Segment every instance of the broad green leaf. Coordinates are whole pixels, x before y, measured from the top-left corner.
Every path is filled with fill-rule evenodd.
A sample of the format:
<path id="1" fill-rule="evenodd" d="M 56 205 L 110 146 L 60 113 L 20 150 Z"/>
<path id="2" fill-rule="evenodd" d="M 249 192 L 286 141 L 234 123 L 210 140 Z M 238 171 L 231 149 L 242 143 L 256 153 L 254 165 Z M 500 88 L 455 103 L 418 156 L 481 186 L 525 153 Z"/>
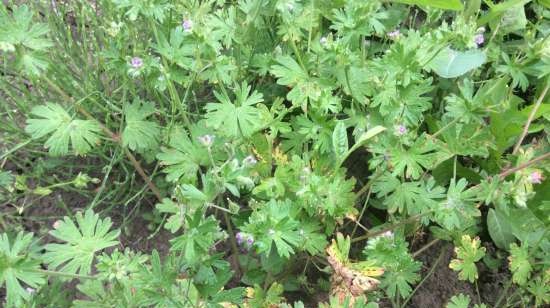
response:
<path id="1" fill-rule="evenodd" d="M 381 133 L 386 130 L 386 128 L 378 125 L 372 128 L 360 135 L 356 142 L 349 151 L 352 152 L 361 146 L 363 146 L 367 141 Z"/>
<path id="2" fill-rule="evenodd" d="M 177 127 L 172 130 L 168 147 L 162 147 L 161 152 L 157 154 L 157 158 L 164 167 L 162 172 L 166 173 L 166 180 L 172 182 L 182 181 L 186 183 L 196 183 L 197 179 L 197 174 L 199 167 L 209 165 L 210 161 L 207 147 L 200 143 L 199 138 L 206 133 L 198 129 L 192 129 L 192 132 L 188 134 L 184 129 Z"/>
<path id="3" fill-rule="evenodd" d="M 463 9 L 463 5 L 461 1 L 459 0 L 393 0 L 393 2 L 397 2 L 406 4 L 422 6 L 425 6 L 437 8 L 448 10 L 461 10 Z"/>
<path id="4" fill-rule="evenodd" d="M 341 161 L 344 157 L 348 150 L 348 138 L 346 128 L 346 126 L 343 121 L 339 121 L 336 125 L 332 135 L 333 150 L 338 161 Z"/>
<path id="5" fill-rule="evenodd" d="M 447 303 L 446 308 L 468 308 L 471 300 L 468 296 L 461 293 L 459 294 L 451 297 L 450 301 L 451 302 Z"/>
<path id="6" fill-rule="evenodd" d="M 221 237 L 220 229 L 218 225 L 218 221 L 212 216 L 203 219 L 201 211 L 197 211 L 193 216 L 186 216 L 186 229 L 183 234 L 170 240 L 172 251 L 181 251 L 186 260 L 190 264 L 197 264 L 200 260 L 199 256 L 201 256 L 209 250 L 215 242 L 215 241 Z"/>
<path id="7" fill-rule="evenodd" d="M 487 220 L 488 231 L 496 246 L 502 249 L 507 249 L 509 246 L 515 239 L 508 222 L 505 216 L 498 211 L 493 209 L 489 209 Z"/>
<path id="8" fill-rule="evenodd" d="M 152 102 L 142 102 L 137 100 L 132 103 L 126 104 L 123 109 L 126 123 L 125 127 L 122 133 L 122 139 L 123 145 L 135 151 L 141 151 L 155 148 L 158 144 L 158 139 L 160 134 L 160 130 L 157 123 L 145 119 L 156 111 Z"/>
<path id="9" fill-rule="evenodd" d="M 259 129 L 264 123 L 261 110 L 255 106 L 264 101 L 261 93 L 254 91 L 251 93 L 251 87 L 244 82 L 235 89 L 235 99 L 233 103 L 225 93 L 221 94 L 217 92 L 213 92 L 220 103 L 208 103 L 206 106 L 207 115 L 206 113 L 207 123 L 216 129 L 218 129 L 225 134 L 232 137 L 241 137 L 239 136 L 249 137 Z"/>
<path id="10" fill-rule="evenodd" d="M 503 2 L 490 6 L 489 13 L 481 17 L 478 21 L 478 25 L 482 25 L 491 22 L 495 21 L 505 13 L 506 11 L 515 7 L 523 6 L 532 0 L 509 0 L 504 2 Z"/>
<path id="11" fill-rule="evenodd" d="M 486 56 L 484 52 L 478 49 L 474 49 L 462 52 L 453 50 L 449 46 L 438 53 L 427 65 L 428 68 L 432 69 L 435 73 L 444 78 L 453 78 L 458 77 L 484 64 L 486 60 Z"/>
<path id="12" fill-rule="evenodd" d="M 171 214 L 164 225 L 164 227 L 174 233 L 181 228 L 184 222 L 185 218 L 186 208 L 183 204 L 177 203 L 168 198 L 164 198 L 161 203 L 156 204 L 156 208 L 160 213 L 164 213 Z"/>
<path id="13" fill-rule="evenodd" d="M 116 230 L 109 231 L 112 225 L 110 218 L 103 219 L 99 219 L 99 215 L 88 209 L 83 216 L 81 212 L 76 213 L 76 224 L 68 217 L 64 217 L 64 221 L 57 221 L 53 228 L 56 228 L 48 233 L 61 242 L 61 244 L 55 243 L 50 243 L 45 246 L 46 252 L 43 257 L 45 261 L 51 269 L 73 274 L 77 273 L 85 275 L 90 273 L 94 257 L 96 253 L 104 249 L 118 244 L 118 237 L 120 232 Z"/>
<path id="14" fill-rule="evenodd" d="M 101 130 L 97 122 L 90 120 L 83 120 L 73 119 L 60 105 L 53 103 L 45 103 L 47 104 L 35 107 L 31 110 L 31 114 L 35 115 L 39 119 L 27 119 L 27 125 L 25 129 L 27 133 L 31 134 L 33 139 L 38 139 L 51 133 L 50 138 L 46 141 L 45 146 L 53 156 L 68 154 L 69 150 L 69 142 L 76 154 L 81 155 L 85 154 L 90 151 L 92 147 L 99 142 L 99 134 Z"/>
<path id="15" fill-rule="evenodd" d="M 21 299 L 30 299 L 30 293 L 20 284 L 22 283 L 32 288 L 37 288 L 46 282 L 44 278 L 44 274 L 39 273 L 41 263 L 30 249 L 33 239 L 33 234 L 20 232 L 14 239 L 10 240 L 6 233 L 0 234 L 0 287 L 5 284 L 6 292 L 6 307 L 22 307 Z"/>
<path id="16" fill-rule="evenodd" d="M 481 0 L 467 0 L 466 3 L 466 8 L 464 12 L 464 18 L 467 20 L 475 16 L 480 12 L 481 2 Z"/>
<path id="17" fill-rule="evenodd" d="M 33 22 L 33 13 L 27 5 L 13 6 L 10 17 L 5 7 L 0 7 L 0 42 L 3 42 L 15 45 L 21 45 L 33 50 L 42 51 L 46 50 L 53 45 L 49 39 L 45 37 L 49 31 L 48 24 Z"/>
<path id="18" fill-rule="evenodd" d="M 485 247 L 480 247 L 480 241 L 478 237 L 473 239 L 468 235 L 463 235 L 461 239 L 460 245 L 455 248 L 457 259 L 451 260 L 449 267 L 455 271 L 459 271 L 459 280 L 467 280 L 473 283 L 478 277 L 478 271 L 475 263 L 479 261 L 485 254 Z"/>
<path id="19" fill-rule="evenodd" d="M 505 34 L 522 30 L 526 28 L 527 23 L 527 19 L 525 13 L 524 4 L 519 4 L 508 9 L 504 11 L 500 20 L 500 25 L 499 32 Z M 491 23 L 491 28 L 496 28 L 497 21 L 495 21 L 493 26 Z"/>
<path id="20" fill-rule="evenodd" d="M 522 244 L 520 248 L 517 244 L 513 243 L 510 246 L 510 256 L 508 257 L 510 269 L 513 274 L 512 278 L 513 282 L 523 286 L 531 276 L 532 267 L 529 261 L 529 256 L 528 247 L 526 244 Z"/>

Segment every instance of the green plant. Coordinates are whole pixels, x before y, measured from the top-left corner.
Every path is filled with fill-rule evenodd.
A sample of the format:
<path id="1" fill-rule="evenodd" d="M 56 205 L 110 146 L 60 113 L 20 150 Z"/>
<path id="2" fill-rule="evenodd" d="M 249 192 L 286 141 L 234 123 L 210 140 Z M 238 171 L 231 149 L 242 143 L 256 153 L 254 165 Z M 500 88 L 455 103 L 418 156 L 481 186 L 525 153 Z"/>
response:
<path id="1" fill-rule="evenodd" d="M 319 293 L 329 293 L 319 307 L 377 307 L 381 302 L 404 308 L 431 274 L 449 246 L 456 246 L 449 266 L 474 289 L 490 270 L 504 272 L 503 289 L 489 302 L 462 294 L 440 300 L 449 307 L 546 306 L 550 301 L 549 247 L 550 95 L 550 1 L 408 0 L 374 1 L 346 0 L 242 0 L 238 1 L 78 0 L 74 1 L 5 1 L 0 7 L 0 109 L 2 141 L 0 145 L 0 283 L 5 307 L 303 307 Z M 424 274 L 420 254 L 432 254 L 438 242 L 444 242 L 434 267 Z M 69 281 L 77 287 L 61 292 Z M 288 298 L 303 299 L 292 304 Z"/>

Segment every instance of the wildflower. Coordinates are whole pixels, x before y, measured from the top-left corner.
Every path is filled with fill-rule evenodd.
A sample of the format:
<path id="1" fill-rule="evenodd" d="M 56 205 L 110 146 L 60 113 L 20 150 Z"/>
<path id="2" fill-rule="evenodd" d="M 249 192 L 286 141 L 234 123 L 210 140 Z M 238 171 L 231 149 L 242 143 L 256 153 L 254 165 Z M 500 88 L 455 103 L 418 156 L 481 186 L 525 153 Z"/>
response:
<path id="1" fill-rule="evenodd" d="M 238 245 L 242 245 L 242 244 L 244 241 L 244 234 L 242 232 L 238 232 L 235 237 L 236 237 L 237 243 Z"/>
<path id="2" fill-rule="evenodd" d="M 393 31 L 392 31 L 387 34 L 390 39 L 397 39 L 400 35 L 400 31 L 401 30 L 397 29 Z"/>
<path id="3" fill-rule="evenodd" d="M 185 32 L 191 32 L 193 27 L 193 23 L 192 20 L 188 19 L 184 19 L 182 23 L 182 26 Z"/>
<path id="4" fill-rule="evenodd" d="M 243 164 L 248 166 L 252 166 L 256 164 L 257 162 L 257 161 L 253 155 L 249 155 L 243 159 Z"/>
<path id="5" fill-rule="evenodd" d="M 381 237 L 390 238 L 390 239 L 394 237 L 394 233 L 392 231 L 388 230 L 381 234 Z"/>
<path id="6" fill-rule="evenodd" d="M 198 137 L 199 142 L 204 146 L 206 147 L 210 147 L 213 143 L 214 139 L 214 136 L 212 135 L 207 135 L 209 134 Z"/>
<path id="7" fill-rule="evenodd" d="M 246 240 L 248 247 L 251 247 L 253 245 L 254 241 L 254 237 L 251 235 L 247 238 L 247 242 Z"/>
<path id="8" fill-rule="evenodd" d="M 131 66 L 135 69 L 138 69 L 142 67 L 143 65 L 143 60 L 139 57 L 133 57 L 130 62 Z"/>
<path id="9" fill-rule="evenodd" d="M 58 220 L 54 222 L 52 226 L 54 229 L 58 229 L 60 227 L 61 223 L 62 222 Z"/>
<path id="10" fill-rule="evenodd" d="M 474 37 L 474 41 L 475 43 L 478 47 L 482 45 L 483 45 L 483 44 L 485 40 L 484 36 L 481 32 L 480 34 L 476 34 Z"/>
<path id="11" fill-rule="evenodd" d="M 273 229 L 269 229 L 268 231 L 268 235 L 271 236 L 272 236 L 276 233 L 275 232 Z"/>
<path id="12" fill-rule="evenodd" d="M 328 41 L 329 40 L 325 37 L 321 37 L 319 43 L 320 41 L 320 45 L 324 47 L 327 45 Z"/>
<path id="13" fill-rule="evenodd" d="M 36 291 L 35 289 L 28 287 L 25 289 L 27 293 L 31 294 L 31 295 L 35 293 Z"/>
<path id="14" fill-rule="evenodd" d="M 533 184 L 538 184 L 542 183 L 543 177 L 540 171 L 535 171 L 531 173 L 529 177 L 529 181 Z"/>
<path id="15" fill-rule="evenodd" d="M 399 125 L 397 125 L 395 129 L 396 129 L 396 135 L 401 136 L 406 134 L 407 132 L 407 127 L 401 124 Z"/>

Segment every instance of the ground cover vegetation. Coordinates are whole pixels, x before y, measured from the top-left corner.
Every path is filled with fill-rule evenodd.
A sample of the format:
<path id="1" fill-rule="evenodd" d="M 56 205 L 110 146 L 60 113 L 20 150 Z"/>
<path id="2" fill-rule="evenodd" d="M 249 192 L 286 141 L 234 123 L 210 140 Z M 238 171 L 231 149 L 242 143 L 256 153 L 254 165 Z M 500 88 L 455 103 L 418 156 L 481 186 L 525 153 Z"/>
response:
<path id="1" fill-rule="evenodd" d="M 550 99 L 550 0 L 370 0 L 132 0 L 6 1 L 0 7 L 0 288 L 3 307 L 427 307 L 422 300 L 440 300 L 431 307 L 541 307 L 550 304 Z M 457 282 L 460 286 L 440 296 L 440 290 Z"/>

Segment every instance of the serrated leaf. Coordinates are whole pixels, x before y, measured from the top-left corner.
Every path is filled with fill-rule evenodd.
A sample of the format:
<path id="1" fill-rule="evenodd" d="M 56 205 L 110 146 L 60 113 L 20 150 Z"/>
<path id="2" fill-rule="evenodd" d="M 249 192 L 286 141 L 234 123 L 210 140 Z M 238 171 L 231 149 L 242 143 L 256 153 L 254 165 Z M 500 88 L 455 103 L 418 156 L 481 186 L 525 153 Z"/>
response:
<path id="1" fill-rule="evenodd" d="M 461 10 L 463 9 L 463 5 L 460 0 L 393 0 L 393 2 L 397 2 L 412 5 L 425 6 L 443 9 L 448 10 Z"/>
<path id="2" fill-rule="evenodd" d="M 435 73 L 444 78 L 453 78 L 458 77 L 484 64 L 486 60 L 486 56 L 484 52 L 478 49 L 474 49 L 462 52 L 453 50 L 449 46 L 438 53 L 427 65 L 428 68 L 432 69 Z"/>
<path id="3" fill-rule="evenodd" d="M 51 41 L 44 36 L 49 32 L 47 24 L 41 23 L 33 22 L 33 13 L 26 4 L 18 7 L 17 6 L 11 7 L 12 11 L 12 16 L 10 17 L 4 8 L 0 8 L 0 42 L 6 42 L 15 45 L 22 45 L 30 49 L 39 51 L 47 49 L 53 45 Z"/>
<path id="4" fill-rule="evenodd" d="M 6 299 L 7 307 L 22 307 L 21 299 L 29 299 L 30 294 L 21 284 L 21 282 L 32 288 L 36 288 L 45 283 L 44 274 L 39 273 L 41 261 L 34 257 L 30 250 L 33 239 L 33 234 L 20 232 L 10 243 L 9 236 L 5 233 L 0 235 L 0 286 L 5 285 L 7 294 Z"/>
<path id="5" fill-rule="evenodd" d="M 49 232 L 50 235 L 63 243 L 59 244 L 53 243 L 45 245 L 46 252 L 43 257 L 45 262 L 49 264 L 49 268 L 60 271 L 73 274 L 77 273 L 85 275 L 90 273 L 93 260 L 96 253 L 104 249 L 118 244 L 119 230 L 115 230 L 109 231 L 112 225 L 110 218 L 103 219 L 99 219 L 99 216 L 90 209 L 85 212 L 84 217 L 80 211 L 76 215 L 76 224 L 68 217 L 64 217 L 64 221 L 57 221 L 55 229 Z"/>
<path id="6" fill-rule="evenodd" d="M 473 283 L 478 277 L 478 273 L 477 268 L 475 263 L 479 261 L 485 254 L 485 247 L 480 247 L 480 241 L 478 237 L 473 239 L 468 235 L 463 235 L 461 239 L 460 246 L 455 247 L 455 252 L 458 258 L 451 260 L 449 267 L 455 271 L 459 271 L 459 280 L 467 280 Z"/>
<path id="7" fill-rule="evenodd" d="M 185 206 L 181 204 L 173 202 L 172 199 L 164 198 L 161 203 L 158 203 L 155 208 L 161 213 L 171 214 L 164 225 L 166 229 L 170 230 L 171 233 L 174 233 L 180 229 L 183 225 L 185 219 L 185 215 L 187 211 Z"/>
<path id="8" fill-rule="evenodd" d="M 235 101 L 231 103 L 231 99 L 226 94 L 214 93 L 220 103 L 209 103 L 206 105 L 207 115 L 206 113 L 207 123 L 216 129 L 220 129 L 224 133 L 232 137 L 241 137 L 239 136 L 249 137 L 261 127 L 264 121 L 261 116 L 261 111 L 255 106 L 264 100 L 261 93 L 254 91 L 250 93 L 251 87 L 244 82 L 235 89 Z"/>
<path id="9" fill-rule="evenodd" d="M 186 131 L 177 127 L 173 129 L 170 138 L 169 147 L 165 148 L 161 148 L 161 152 L 157 154 L 157 159 L 164 165 L 163 172 L 166 173 L 166 180 L 172 182 L 182 181 L 188 183 L 195 183 L 197 178 L 197 173 L 201 165 L 207 165 L 210 163 L 208 149 L 199 142 L 197 134 L 192 132 L 189 137 Z"/>
<path id="10" fill-rule="evenodd" d="M 523 286 L 531 276 L 532 267 L 529 261 L 529 257 L 528 246 L 523 243 L 521 247 L 514 243 L 510 244 L 510 256 L 508 257 L 510 270 L 513 274 L 512 278 L 513 282 Z"/>
<path id="11" fill-rule="evenodd" d="M 145 119 L 155 112 L 154 104 L 150 102 L 142 102 L 137 100 L 132 103 L 126 104 L 123 109 L 126 124 L 122 134 L 122 139 L 123 145 L 135 151 L 141 151 L 156 148 L 158 144 L 158 140 L 160 133 L 159 126 L 154 122 Z"/>
<path id="12" fill-rule="evenodd" d="M 446 308 L 468 308 L 471 300 L 468 296 L 461 293 L 459 294 L 451 297 L 450 301 L 451 302 L 447 303 Z"/>
<path id="13" fill-rule="evenodd" d="M 97 122 L 90 120 L 83 120 L 73 119 L 60 105 L 53 103 L 45 103 L 47 104 L 35 107 L 31 110 L 31 114 L 35 115 L 39 119 L 27 119 L 27 124 L 25 131 L 30 134 L 33 139 L 38 139 L 52 133 L 49 139 L 46 141 L 45 146 L 52 155 L 66 155 L 69 151 L 69 144 L 71 144 L 75 154 L 82 155 L 90 151 L 92 147 L 99 142 L 99 134 L 101 130 Z"/>
<path id="14" fill-rule="evenodd" d="M 507 249 L 511 243 L 515 240 L 508 222 L 505 216 L 499 212 L 491 208 L 488 213 L 487 217 L 487 221 L 488 231 L 496 246 L 502 249 Z"/>

